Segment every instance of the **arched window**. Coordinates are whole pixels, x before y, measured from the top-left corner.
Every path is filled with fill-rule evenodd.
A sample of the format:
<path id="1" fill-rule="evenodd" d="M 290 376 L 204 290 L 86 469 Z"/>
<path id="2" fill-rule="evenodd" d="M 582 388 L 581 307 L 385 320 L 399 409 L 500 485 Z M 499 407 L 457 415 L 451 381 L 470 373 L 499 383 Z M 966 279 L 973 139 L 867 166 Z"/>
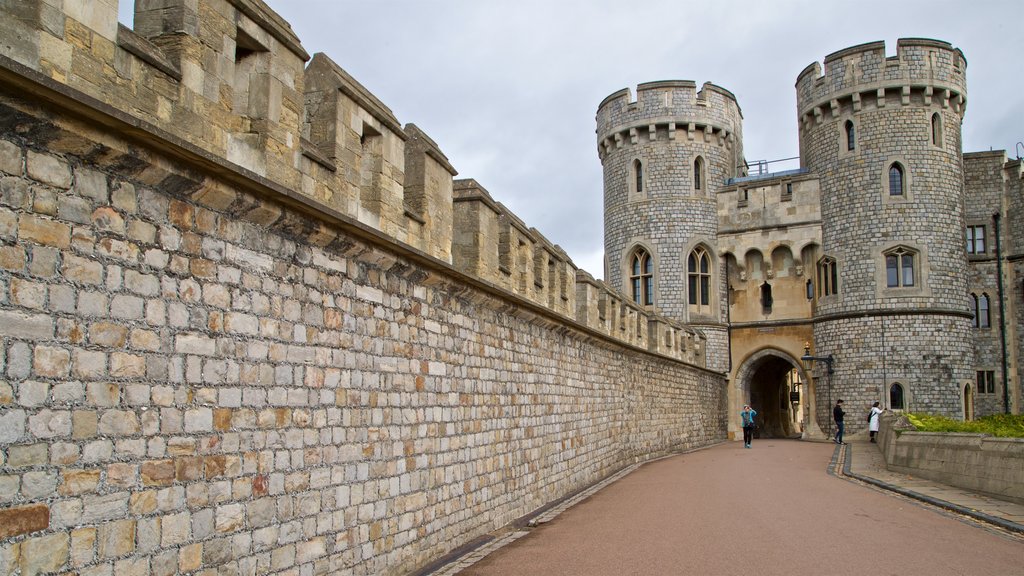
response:
<path id="1" fill-rule="evenodd" d="M 942 146 L 942 126 L 940 113 L 935 112 L 931 118 L 931 141 L 934 146 Z"/>
<path id="2" fill-rule="evenodd" d="M 904 168 L 900 163 L 896 162 L 889 166 L 889 196 L 903 196 L 905 193 L 905 187 Z"/>
<path id="3" fill-rule="evenodd" d="M 826 296 L 833 295 L 838 293 L 838 280 L 837 265 L 835 259 L 830 257 L 823 257 L 819 264 L 819 277 L 818 281 L 819 291 L 819 296 Z"/>
<path id="4" fill-rule="evenodd" d="M 632 296 L 635 303 L 645 305 L 653 305 L 653 262 L 651 257 L 644 249 L 638 249 L 634 254 L 631 260 L 630 278 L 632 289 Z"/>
<path id="5" fill-rule="evenodd" d="M 975 326 L 981 328 L 990 328 L 990 313 L 989 298 L 987 294 L 983 294 L 977 299 L 976 320 Z"/>
<path id="6" fill-rule="evenodd" d="M 773 303 L 772 286 L 766 280 L 760 287 L 762 310 L 764 314 L 771 314 Z"/>
<path id="7" fill-rule="evenodd" d="M 703 190 L 704 182 L 704 162 L 702 158 L 698 156 L 694 161 L 693 177 L 694 181 L 694 190 L 699 191 Z"/>
<path id="8" fill-rule="evenodd" d="M 691 252 L 688 258 L 688 272 L 689 304 L 697 310 L 703 312 L 710 304 L 710 259 L 706 249 L 698 248 Z"/>
<path id="9" fill-rule="evenodd" d="M 969 384 L 965 384 L 963 390 L 964 420 L 974 420 L 974 400 L 971 385 Z"/>
<path id="10" fill-rule="evenodd" d="M 634 179 L 635 185 L 634 193 L 641 194 L 644 192 L 644 175 L 643 164 L 638 158 L 633 164 Z"/>
<path id="11" fill-rule="evenodd" d="M 904 247 L 897 247 L 885 253 L 884 252 L 886 267 L 886 286 L 891 288 L 900 287 L 911 287 L 915 286 L 915 259 L 916 253 Z"/>
<path id="12" fill-rule="evenodd" d="M 894 383 L 890 387 L 889 391 L 890 409 L 895 410 L 905 410 L 905 398 L 904 389 L 902 385 L 898 383 Z"/>
<path id="13" fill-rule="evenodd" d="M 855 149 L 855 128 L 853 123 L 851 120 L 847 120 L 845 124 L 846 145 L 849 152 Z"/>

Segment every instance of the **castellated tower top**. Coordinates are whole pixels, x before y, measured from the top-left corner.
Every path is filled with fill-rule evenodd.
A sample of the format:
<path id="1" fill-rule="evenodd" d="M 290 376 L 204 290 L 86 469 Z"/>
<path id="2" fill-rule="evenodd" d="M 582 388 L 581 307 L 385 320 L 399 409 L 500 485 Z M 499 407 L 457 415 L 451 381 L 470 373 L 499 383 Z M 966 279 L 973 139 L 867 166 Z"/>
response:
<path id="1" fill-rule="evenodd" d="M 638 85 L 635 101 L 631 97 L 631 91 L 626 87 L 606 97 L 599 106 L 596 119 L 600 158 L 613 148 L 635 139 L 639 133 L 653 134 L 656 127 L 667 128 L 668 139 L 675 139 L 677 130 L 685 132 L 692 141 L 695 131 L 703 132 L 709 141 L 716 139 L 721 145 L 729 145 L 742 138 L 742 113 L 735 96 L 729 91 L 707 81 L 698 93 L 695 82 L 686 80 L 671 80 L 645 83 Z"/>
<path id="2" fill-rule="evenodd" d="M 829 54 L 824 61 L 824 75 L 820 63 L 815 62 L 807 66 L 798 76 L 796 84 L 799 114 L 802 121 L 821 119 L 823 112 L 837 113 L 841 105 L 851 102 L 855 112 L 860 110 L 864 99 L 883 106 L 886 95 L 901 95 L 903 105 L 909 104 L 911 92 L 921 92 L 927 105 L 933 99 L 963 115 L 966 103 L 966 60 L 961 50 L 944 41 L 916 38 L 898 39 L 896 56 L 885 57 L 885 43 L 881 41 L 858 45 Z"/>

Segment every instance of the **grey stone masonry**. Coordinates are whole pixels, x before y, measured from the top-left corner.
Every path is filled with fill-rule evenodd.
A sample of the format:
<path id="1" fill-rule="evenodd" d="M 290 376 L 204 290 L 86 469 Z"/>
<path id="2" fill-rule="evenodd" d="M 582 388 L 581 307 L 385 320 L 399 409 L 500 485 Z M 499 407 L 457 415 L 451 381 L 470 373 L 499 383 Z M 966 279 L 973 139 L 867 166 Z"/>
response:
<path id="1" fill-rule="evenodd" d="M 901 310 L 914 311 L 916 329 L 886 330 L 886 356 L 895 349 L 900 364 L 914 363 L 924 329 L 932 350 L 922 352 L 924 359 L 938 353 L 943 359 L 957 349 L 969 357 L 970 317 L 966 304 L 967 261 L 963 245 L 964 231 L 963 164 L 960 133 L 964 104 L 966 62 L 958 49 L 937 40 L 900 40 L 895 58 L 884 59 L 884 43 L 854 47 L 826 57 L 823 77 L 815 63 L 803 72 L 797 80 L 801 157 L 807 168 L 820 177 L 823 256 L 834 258 L 839 272 L 838 293 L 817 300 L 814 346 L 819 354 L 835 353 L 838 365 L 857 366 L 877 361 L 854 342 L 876 336 L 887 317 Z M 968 364 L 939 359 L 947 377 L 930 376 L 927 372 L 907 373 L 912 388 L 929 392 L 916 394 L 911 407 L 962 417 L 962 387 L 975 379 Z M 867 389 L 863 373 L 837 372 L 833 388 L 857 393 L 857 401 Z M 872 385 L 885 388 L 870 399 L 888 403 L 891 374 L 885 374 L 887 381 L 873 380 Z M 897 269 L 887 270 L 887 256 L 900 253 Z M 825 405 L 818 386 L 818 407 Z M 892 170 L 899 176 L 893 185 Z"/>

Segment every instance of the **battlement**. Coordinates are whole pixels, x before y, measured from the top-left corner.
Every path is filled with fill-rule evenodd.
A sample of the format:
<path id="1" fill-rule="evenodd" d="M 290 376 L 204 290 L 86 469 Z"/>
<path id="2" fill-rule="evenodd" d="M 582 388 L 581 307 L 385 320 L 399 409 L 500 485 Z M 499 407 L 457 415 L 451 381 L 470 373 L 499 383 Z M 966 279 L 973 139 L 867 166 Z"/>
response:
<path id="1" fill-rule="evenodd" d="M 637 142 L 640 138 L 655 139 L 663 133 L 670 141 L 682 136 L 692 141 L 698 137 L 723 146 L 729 145 L 741 136 L 742 113 L 736 97 L 729 91 L 707 81 L 698 92 L 695 82 L 686 80 L 671 80 L 645 83 L 638 86 L 635 101 L 629 88 L 625 88 L 606 97 L 599 105 L 597 115 L 599 154 L 603 155 L 614 148 Z"/>
<path id="2" fill-rule="evenodd" d="M 897 55 L 886 58 L 884 41 L 872 42 L 851 47 L 829 54 L 824 61 L 824 74 L 820 64 L 815 62 L 807 66 L 799 75 L 796 82 L 798 110 L 803 121 L 817 118 L 820 122 L 823 112 L 831 112 L 834 116 L 842 106 L 847 105 L 859 112 L 864 105 L 882 107 L 891 99 L 897 105 L 909 105 L 913 102 L 930 104 L 935 101 L 962 114 L 966 104 L 966 60 L 961 50 L 944 41 L 905 37 L 897 42 Z"/>
<path id="3" fill-rule="evenodd" d="M 560 316 L 633 346 L 648 348 L 651 331 L 679 331 L 683 326 L 653 320 L 604 286 L 581 310 L 577 303 L 577 269 L 565 252 L 494 199 L 474 180 L 454 181 L 457 172 L 436 142 L 414 123 L 403 126 L 391 109 L 323 52 L 310 57 L 287 22 L 260 0 L 151 0 L 135 2 L 134 30 L 117 23 L 118 1 L 100 0 L 91 2 L 65 2 L 59 8 L 42 1 L 7 3 L 0 7 L 1 56 L 9 59 L 4 76 L 17 77 L 11 66 L 24 66 L 42 82 L 93 109 L 86 115 L 114 116 L 136 127 L 153 147 L 172 142 L 215 164 L 219 174 L 233 173 L 232 180 L 280 191 L 283 205 L 300 203 L 332 225 L 368 226 L 404 250 L 409 248 Z M 699 346 L 666 346 L 663 338 L 652 338 L 661 344 L 650 350 L 704 364 L 695 354 Z M 728 92 L 706 86 L 698 96 L 689 82 L 688 102 L 722 98 Z M 663 82 L 643 85 L 639 92 L 646 101 L 667 87 Z M 162 169 L 149 178 L 181 179 Z M 268 224 L 281 214 L 275 208 L 262 216 Z M 193 176 L 187 185 L 200 187 L 203 176 Z M 144 153 L 131 164 L 145 165 Z"/>

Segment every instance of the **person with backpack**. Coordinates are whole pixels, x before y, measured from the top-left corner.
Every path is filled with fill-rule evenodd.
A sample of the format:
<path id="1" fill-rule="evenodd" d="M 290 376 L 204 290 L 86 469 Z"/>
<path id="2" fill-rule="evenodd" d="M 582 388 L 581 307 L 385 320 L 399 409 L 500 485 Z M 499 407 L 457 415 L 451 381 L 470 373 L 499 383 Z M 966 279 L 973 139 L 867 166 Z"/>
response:
<path id="1" fill-rule="evenodd" d="M 757 413 L 749 404 L 746 404 L 741 412 L 741 416 L 745 448 L 751 448 L 752 439 L 755 426 L 754 419 Z"/>

